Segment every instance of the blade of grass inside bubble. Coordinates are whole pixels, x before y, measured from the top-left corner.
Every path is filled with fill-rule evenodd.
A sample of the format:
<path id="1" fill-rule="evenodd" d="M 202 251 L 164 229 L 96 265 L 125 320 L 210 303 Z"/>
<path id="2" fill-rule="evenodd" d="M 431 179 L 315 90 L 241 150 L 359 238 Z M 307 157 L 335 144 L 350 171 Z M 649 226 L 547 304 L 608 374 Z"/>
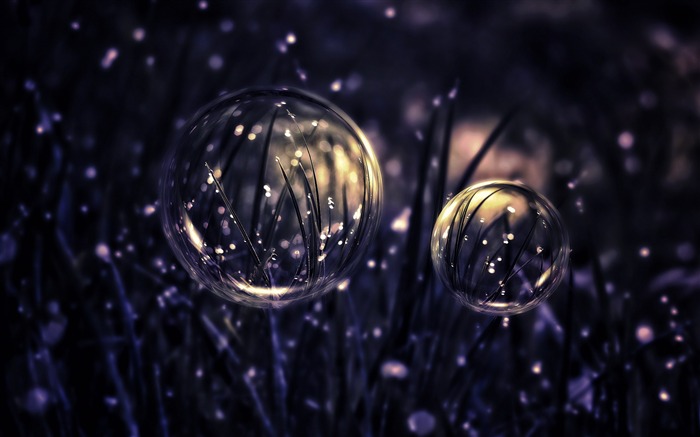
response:
<path id="1" fill-rule="evenodd" d="M 263 111 L 251 109 L 247 116 L 247 120 L 250 120 L 239 135 L 233 145 L 229 145 L 229 141 L 234 131 L 233 124 L 225 126 L 219 145 L 218 151 L 220 152 L 219 163 L 219 168 L 231 170 L 235 168 L 247 168 L 253 154 L 247 153 L 242 156 L 245 161 L 242 165 L 234 166 L 233 164 L 244 145 L 249 140 L 249 136 L 254 126 L 265 117 L 269 110 L 267 108 Z M 233 198 L 240 198 L 242 189 L 245 184 L 236 184 Z M 231 150 L 225 160 L 223 158 L 223 152 Z"/>
<path id="2" fill-rule="evenodd" d="M 465 282 L 470 275 L 470 271 L 476 261 L 476 257 L 479 251 L 478 250 L 474 250 L 470 253 L 467 261 L 466 270 L 462 276 L 460 273 L 461 264 L 460 259 L 460 255 L 466 240 L 460 238 L 453 257 L 455 261 L 455 266 L 454 270 L 455 274 L 455 282 L 459 286 L 455 288 L 459 290 L 464 290 L 466 286 Z M 490 193 L 483 199 L 479 203 L 476 207 L 466 219 L 466 223 L 459 230 L 458 235 L 462 235 L 476 217 L 479 210 L 488 200 L 492 196 L 503 190 L 503 188 L 499 188 Z M 482 227 L 480 226 L 479 230 L 476 236 L 473 240 L 474 247 L 476 248 L 480 241 Z"/>
<path id="3" fill-rule="evenodd" d="M 306 195 L 305 197 L 310 204 L 311 220 L 312 228 L 309 234 L 309 239 L 304 241 L 307 247 L 306 250 L 310 253 L 309 257 L 311 262 L 313 263 L 313 267 L 309 267 L 309 279 L 313 280 L 317 277 L 319 264 L 319 244 L 321 220 L 320 215 L 320 206 L 318 206 L 318 198 L 314 198 L 308 178 L 301 162 L 299 162 L 298 166 L 305 189 Z M 316 216 L 318 210 L 319 217 Z M 312 168 L 313 170 L 313 163 L 311 163 Z"/>
<path id="4" fill-rule="evenodd" d="M 523 264 L 519 268 L 515 273 L 514 270 L 525 249 L 529 244 L 533 237 L 534 231 L 537 225 L 537 220 L 535 220 L 518 251 L 516 255 L 513 259 L 504 277 L 504 279 L 501 285 L 505 288 L 506 283 L 516 274 L 521 270 L 533 259 L 541 254 L 541 252 L 534 255 Z M 486 302 L 490 301 L 497 296 L 500 290 L 499 286 L 486 298 Z"/>
<path id="5" fill-rule="evenodd" d="M 301 128 L 296 119 L 296 116 L 287 109 L 287 112 L 289 116 L 293 121 L 299 133 L 302 138 L 308 156 L 313 177 L 316 199 L 320 199 L 318 183 L 312 158 L 309 146 L 307 140 L 302 131 Z M 316 205 L 317 209 L 316 212 L 316 216 L 318 221 L 317 225 L 318 229 L 321 229 L 321 216 L 320 205 Z"/>
<path id="6" fill-rule="evenodd" d="M 289 193 L 297 218 L 302 238 L 302 240 L 306 246 L 307 270 L 307 277 L 313 277 L 312 269 L 314 265 L 311 260 L 311 251 L 308 245 L 309 240 L 308 239 L 303 219 L 293 188 L 287 175 L 278 157 L 277 156 L 276 160 L 284 179 L 286 187 Z"/>
<path id="7" fill-rule="evenodd" d="M 267 253 L 272 251 L 275 248 L 272 246 L 277 227 L 278 221 L 280 218 L 282 207 L 288 195 L 288 191 L 283 189 L 279 194 L 279 196 L 272 213 L 273 217 L 263 235 L 265 239 L 263 243 L 263 247 L 265 250 L 265 256 L 268 256 Z"/>
<path id="8" fill-rule="evenodd" d="M 254 260 L 268 288 L 271 285 L 270 280 L 266 273 L 259 257 L 244 227 L 226 195 L 222 186 L 209 165 L 205 161 L 205 165 L 209 173 L 226 208 L 229 213 L 230 218 L 234 219 L 234 223 L 241 234 L 245 244 Z"/>
<path id="9" fill-rule="evenodd" d="M 253 212 L 250 229 L 250 234 L 255 235 L 256 234 L 261 212 L 260 207 L 261 202 L 264 195 L 263 193 L 264 189 L 267 164 L 274 126 L 278 110 L 277 107 L 273 112 L 269 124 L 264 143 L 258 172 L 258 176 L 254 198 L 253 205 Z"/>
<path id="10" fill-rule="evenodd" d="M 485 226 L 481 225 L 475 239 L 475 245 L 478 245 L 482 238 L 482 235 L 487 235 L 494 228 L 499 225 L 499 223 L 507 214 L 503 213 L 497 217 Z M 483 271 L 486 270 L 487 264 L 497 258 L 497 257 L 505 247 L 508 248 L 512 245 L 508 244 L 499 244 L 495 252 L 490 254 L 482 265 L 482 274 L 476 282 L 475 289 L 478 289 L 484 276 Z M 471 257 L 478 251 L 475 248 L 470 254 L 469 266 L 477 261 Z"/>
<path id="11" fill-rule="evenodd" d="M 459 192 L 467 186 L 471 180 L 477 168 L 488 152 L 520 109 L 519 104 L 511 109 L 504 115 L 496 126 L 491 132 L 475 156 L 471 161 L 463 174 L 456 187 L 455 192 Z"/>
<path id="12" fill-rule="evenodd" d="M 261 203 L 264 196 L 263 193 L 264 189 L 267 164 L 269 152 L 276 117 L 279 108 L 275 108 L 271 117 L 263 146 L 258 173 L 258 177 L 253 202 L 252 214 L 250 228 L 250 235 L 259 235 L 258 229 L 261 211 Z M 265 269 L 272 254 L 271 252 L 269 256 L 267 246 L 263 246 L 263 267 Z"/>

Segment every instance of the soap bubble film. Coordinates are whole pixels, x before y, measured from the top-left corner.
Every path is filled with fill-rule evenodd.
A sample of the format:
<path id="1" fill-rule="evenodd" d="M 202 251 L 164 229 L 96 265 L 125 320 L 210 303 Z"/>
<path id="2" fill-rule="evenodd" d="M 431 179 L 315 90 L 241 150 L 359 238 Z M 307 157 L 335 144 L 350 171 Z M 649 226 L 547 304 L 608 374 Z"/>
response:
<path id="1" fill-rule="evenodd" d="M 488 181 L 470 187 L 456 195 L 445 205 L 434 226 L 431 242 L 432 263 L 441 280 L 461 303 L 476 311 L 494 315 L 513 315 L 532 309 L 554 292 L 564 277 L 568 267 L 569 253 L 568 234 L 557 211 L 551 203 L 532 189 L 520 183 L 504 181 Z"/>
<path id="2" fill-rule="evenodd" d="M 377 229 L 381 205 L 381 176 L 374 153 L 363 133 L 341 110 L 308 93 L 281 88 L 249 90 L 225 96 L 200 111 L 184 128 L 184 134 L 166 165 L 162 183 L 163 227 L 173 250 L 192 277 L 220 296 L 249 306 L 276 306 L 327 292 L 340 284 L 360 261 Z"/>

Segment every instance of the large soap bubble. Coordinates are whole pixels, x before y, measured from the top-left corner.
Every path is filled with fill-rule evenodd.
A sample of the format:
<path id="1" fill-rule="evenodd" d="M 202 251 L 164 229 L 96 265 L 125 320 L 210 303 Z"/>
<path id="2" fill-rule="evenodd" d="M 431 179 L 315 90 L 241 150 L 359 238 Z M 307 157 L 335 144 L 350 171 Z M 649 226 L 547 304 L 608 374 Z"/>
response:
<path id="1" fill-rule="evenodd" d="M 351 274 L 376 231 L 380 215 L 382 182 L 376 158 L 365 136 L 349 117 L 332 104 L 305 92 L 282 88 L 248 90 L 222 97 L 201 110 L 186 126 L 184 134 L 166 163 L 161 183 L 162 219 L 164 231 L 175 254 L 192 277 L 214 293 L 238 303 L 260 307 L 277 307 L 293 301 L 319 295 L 337 286 Z"/>
<path id="2" fill-rule="evenodd" d="M 434 268 L 445 285 L 464 305 L 478 312 L 503 316 L 521 313 L 530 310 L 546 299 L 557 287 L 564 276 L 568 266 L 569 252 L 568 236 L 558 212 L 547 199 L 523 184 L 504 181 L 490 181 L 471 186 L 451 199 L 443 209 L 434 227 L 431 242 L 431 251 Z"/>

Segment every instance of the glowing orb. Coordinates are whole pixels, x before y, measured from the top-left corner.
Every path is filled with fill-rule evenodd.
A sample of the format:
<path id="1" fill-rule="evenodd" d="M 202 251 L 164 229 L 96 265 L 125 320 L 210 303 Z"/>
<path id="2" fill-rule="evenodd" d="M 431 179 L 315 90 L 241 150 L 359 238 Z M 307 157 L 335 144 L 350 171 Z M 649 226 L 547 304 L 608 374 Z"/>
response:
<path id="1" fill-rule="evenodd" d="M 222 297 L 248 306 L 275 307 L 324 293 L 336 287 L 353 272 L 376 231 L 380 216 L 382 181 L 376 158 L 365 136 L 349 117 L 331 103 L 302 91 L 282 88 L 278 89 L 254 89 L 224 96 L 205 107 L 186 125 L 183 136 L 174 148 L 165 165 L 161 183 L 162 225 L 173 251 L 192 278 Z"/>
<path id="2" fill-rule="evenodd" d="M 433 265 L 442 282 L 464 305 L 478 312 L 503 316 L 521 313 L 532 309 L 551 295 L 560 283 L 568 267 L 569 251 L 568 236 L 558 212 L 547 199 L 523 184 L 504 181 L 489 181 L 472 186 L 461 192 L 449 201 L 440 214 L 434 227 L 431 242 L 431 252 Z"/>

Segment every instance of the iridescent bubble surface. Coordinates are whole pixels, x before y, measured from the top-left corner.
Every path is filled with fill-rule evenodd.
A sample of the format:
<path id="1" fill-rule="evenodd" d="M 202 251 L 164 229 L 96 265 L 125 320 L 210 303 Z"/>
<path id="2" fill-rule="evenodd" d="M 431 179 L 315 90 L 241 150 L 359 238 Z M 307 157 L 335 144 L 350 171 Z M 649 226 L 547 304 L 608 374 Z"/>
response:
<path id="1" fill-rule="evenodd" d="M 548 200 L 532 189 L 520 183 L 504 181 L 489 181 L 471 186 L 458 194 L 448 202 L 440 214 L 434 227 L 431 242 L 432 262 L 438 275 L 445 285 L 461 303 L 478 312 L 503 316 L 521 313 L 532 309 L 554 292 L 564 276 L 568 266 L 569 250 L 568 234 L 557 211 Z"/>
<path id="2" fill-rule="evenodd" d="M 328 102 L 302 91 L 281 88 L 248 90 L 220 98 L 199 112 L 187 125 L 182 138 L 167 161 L 162 179 L 162 224 L 169 243 L 182 264 L 193 278 L 218 295 L 241 304 L 260 307 L 277 307 L 293 301 L 319 295 L 338 286 L 353 270 L 376 231 L 380 214 L 382 182 L 376 158 L 365 136 L 348 116 Z"/>

